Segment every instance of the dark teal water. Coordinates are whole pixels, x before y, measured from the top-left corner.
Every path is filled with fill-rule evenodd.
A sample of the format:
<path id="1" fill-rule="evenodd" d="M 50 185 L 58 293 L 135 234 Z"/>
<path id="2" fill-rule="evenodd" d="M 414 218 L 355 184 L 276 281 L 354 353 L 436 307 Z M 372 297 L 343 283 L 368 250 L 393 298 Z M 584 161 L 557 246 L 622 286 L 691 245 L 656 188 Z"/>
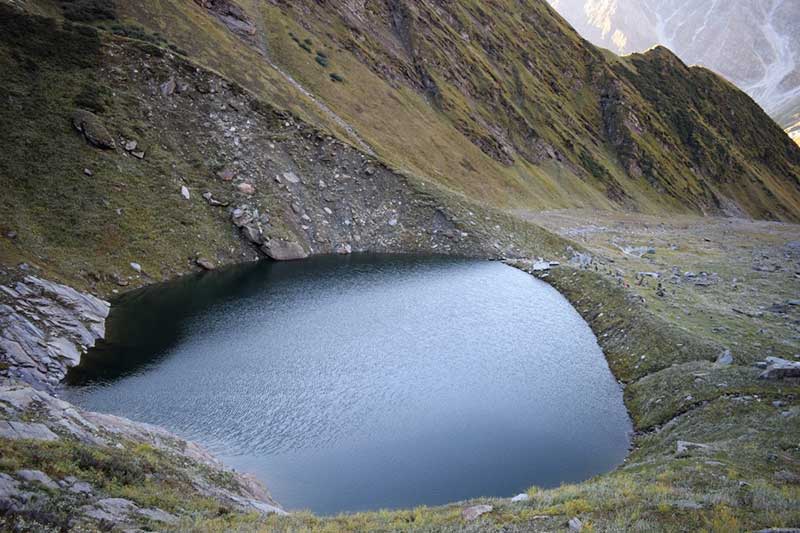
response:
<path id="1" fill-rule="evenodd" d="M 502 264 L 445 258 L 360 255 L 347 257 L 325 257 L 290 263 L 259 263 L 186 278 L 126 295 L 113 305 L 106 342 L 95 348 L 69 376 L 63 396 L 81 406 L 163 426 L 212 450 L 232 467 L 257 474 L 278 501 L 290 509 L 308 508 L 319 513 L 440 504 L 480 496 L 512 496 L 534 484 L 547 487 L 581 480 L 616 467 L 627 453 L 631 428 L 618 386 L 589 327 L 558 292 L 533 277 Z"/>

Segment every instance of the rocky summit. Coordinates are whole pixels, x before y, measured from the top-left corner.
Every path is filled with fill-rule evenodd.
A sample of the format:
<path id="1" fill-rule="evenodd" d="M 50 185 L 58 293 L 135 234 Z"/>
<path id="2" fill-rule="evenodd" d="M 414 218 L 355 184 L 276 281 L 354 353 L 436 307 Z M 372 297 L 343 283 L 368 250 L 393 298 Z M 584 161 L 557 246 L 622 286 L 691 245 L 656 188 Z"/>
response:
<path id="1" fill-rule="evenodd" d="M 713 3 L 713 10 L 659 8 L 646 22 L 670 35 L 694 31 L 693 56 L 661 46 L 638 50 L 628 29 L 623 57 L 591 44 L 556 12 L 570 2 L 538 0 L 297 0 L 0 0 L 0 485 L 0 531 L 787 531 L 800 524 L 800 449 L 800 149 L 760 105 L 714 70 L 754 55 L 766 60 L 740 84 L 763 103 L 775 92 L 776 73 L 798 57 L 789 43 L 792 1 Z M 635 431 L 629 456 L 617 469 L 579 483 L 428 507 L 325 516 L 282 509 L 260 481 L 226 467 L 204 449 L 161 428 L 79 408 L 58 398 L 62 380 L 103 337 L 118 295 L 190 273 L 208 276 L 245 261 L 296 261 L 315 255 L 361 252 L 452 255 L 504 261 L 552 285 L 565 296 L 593 330 L 623 394 Z M 758 48 L 737 47 L 735 31 L 719 23 L 739 3 L 753 7 Z M 572 2 L 596 6 L 604 36 L 617 25 L 623 2 Z M 721 64 L 693 58 L 718 51 L 702 44 L 722 31 L 733 44 Z"/>

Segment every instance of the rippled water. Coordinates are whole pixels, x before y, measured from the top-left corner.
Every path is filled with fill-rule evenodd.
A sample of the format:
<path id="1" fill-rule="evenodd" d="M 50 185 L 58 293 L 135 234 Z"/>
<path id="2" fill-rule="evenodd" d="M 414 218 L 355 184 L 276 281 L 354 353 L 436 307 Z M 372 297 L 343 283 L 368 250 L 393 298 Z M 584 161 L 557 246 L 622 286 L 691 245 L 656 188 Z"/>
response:
<path id="1" fill-rule="evenodd" d="M 267 484 L 276 499 L 289 509 L 308 508 L 320 513 L 443 503 L 478 496 L 511 496 L 532 485 L 547 486 L 581 480 L 614 467 L 626 456 L 631 426 L 622 402 L 622 396 L 590 329 L 564 298 L 549 286 L 504 264 L 434 257 L 361 256 L 317 258 L 302 262 L 254 264 L 183 279 L 127 295 L 112 307 L 108 340 L 85 357 L 83 364 L 70 374 L 63 396 L 85 407 L 160 425 L 201 443 L 237 469 L 255 473 Z"/>

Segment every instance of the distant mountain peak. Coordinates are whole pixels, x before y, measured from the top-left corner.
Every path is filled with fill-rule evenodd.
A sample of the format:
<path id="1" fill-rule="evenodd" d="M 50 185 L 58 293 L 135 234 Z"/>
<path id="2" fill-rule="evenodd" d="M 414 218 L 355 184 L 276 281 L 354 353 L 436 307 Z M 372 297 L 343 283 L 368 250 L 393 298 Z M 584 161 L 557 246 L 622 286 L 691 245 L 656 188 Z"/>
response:
<path id="1" fill-rule="evenodd" d="M 659 43 L 673 50 L 688 64 L 698 64 L 715 70 L 747 92 L 770 114 L 786 128 L 793 123 L 791 118 L 800 108 L 800 2 L 793 0 L 548 0 L 587 40 L 621 54 L 644 51 Z"/>

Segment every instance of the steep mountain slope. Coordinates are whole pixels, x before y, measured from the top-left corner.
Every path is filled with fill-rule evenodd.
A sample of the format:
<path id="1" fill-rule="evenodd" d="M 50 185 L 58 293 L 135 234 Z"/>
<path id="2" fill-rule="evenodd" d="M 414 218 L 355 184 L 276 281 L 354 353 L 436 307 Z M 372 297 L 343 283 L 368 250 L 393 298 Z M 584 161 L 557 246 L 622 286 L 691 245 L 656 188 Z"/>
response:
<path id="1" fill-rule="evenodd" d="M 544 1 L 444 2 L 259 1 L 189 2 L 174 0 L 150 0 L 135 4 L 117 3 L 118 27 L 140 27 L 151 33 L 159 32 L 166 41 L 258 95 L 292 110 L 358 145 L 361 141 L 392 166 L 497 206 L 534 208 L 587 206 L 661 212 L 743 213 L 757 217 L 797 219 L 800 212 L 798 173 L 800 154 L 757 106 L 720 79 L 674 61 L 660 62 L 656 53 L 636 60 L 611 58 L 584 42 Z M 693 73 L 685 90 L 687 108 L 660 108 L 642 88 L 660 86 L 669 95 L 669 81 L 684 78 L 685 72 Z M 751 132 L 756 145 L 737 142 L 742 132 Z M 736 101 L 736 114 L 720 105 Z M 300 85 L 316 102 L 297 92 Z M 660 65 L 637 72 L 638 65 Z M 696 146 L 688 146 L 690 129 Z"/>
<path id="2" fill-rule="evenodd" d="M 704 65 L 720 73 L 750 94 L 784 127 L 793 126 L 792 115 L 800 110 L 800 3 L 790 0 L 745 0 L 723 1 L 695 0 L 550 0 L 551 4 L 583 35 L 592 42 L 621 54 L 644 51 L 659 43 L 674 50 L 686 63 Z"/>

